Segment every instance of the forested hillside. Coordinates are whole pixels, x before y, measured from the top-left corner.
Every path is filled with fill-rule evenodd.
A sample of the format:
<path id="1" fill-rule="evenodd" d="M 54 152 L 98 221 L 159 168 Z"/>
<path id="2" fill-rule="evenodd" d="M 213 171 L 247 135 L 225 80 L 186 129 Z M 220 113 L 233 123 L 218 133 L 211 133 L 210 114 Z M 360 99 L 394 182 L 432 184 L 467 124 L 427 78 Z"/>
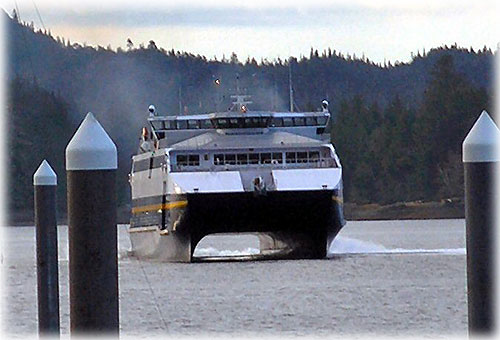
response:
<path id="1" fill-rule="evenodd" d="M 145 122 L 148 104 L 154 104 L 159 112 L 169 114 L 206 112 L 229 106 L 229 95 L 234 94 L 237 78 L 242 92 L 253 95 L 251 109 L 269 109 L 284 110 L 288 109 L 288 82 L 289 62 L 292 70 L 296 107 L 300 110 L 314 110 L 325 97 L 331 102 L 331 113 L 335 119 L 332 131 L 332 140 L 339 152 L 344 168 L 346 200 L 353 202 L 390 202 L 419 199 L 435 199 L 461 195 L 462 185 L 460 154 L 461 141 L 483 108 L 491 111 L 494 54 L 486 48 L 480 51 L 452 46 L 445 46 L 415 53 L 411 62 L 378 65 L 363 57 L 344 55 L 333 48 L 320 52 L 312 49 L 309 56 L 287 60 L 239 60 L 235 54 L 223 60 L 210 60 L 203 56 L 163 49 L 152 40 L 144 44 L 131 42 L 126 50 L 86 46 L 33 29 L 31 24 L 20 23 L 15 19 L 7 18 L 9 113 L 10 122 L 9 153 L 11 167 L 10 207 L 15 209 L 30 208 L 32 204 L 31 174 L 43 158 L 47 158 L 58 171 L 60 182 L 64 186 L 64 147 L 87 112 L 93 112 L 117 144 L 119 152 L 119 200 L 122 205 L 129 201 L 127 177 L 130 165 L 130 157 L 136 150 L 139 132 Z M 216 78 L 223 80 L 217 92 L 213 82 Z M 218 96 L 222 97 L 222 102 L 217 104 Z"/>

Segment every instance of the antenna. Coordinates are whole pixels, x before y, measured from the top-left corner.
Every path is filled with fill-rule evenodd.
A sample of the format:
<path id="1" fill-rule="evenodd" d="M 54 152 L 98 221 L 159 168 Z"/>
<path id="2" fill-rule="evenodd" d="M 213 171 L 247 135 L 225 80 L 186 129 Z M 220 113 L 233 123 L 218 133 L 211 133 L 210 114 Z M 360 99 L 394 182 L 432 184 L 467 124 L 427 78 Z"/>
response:
<path id="1" fill-rule="evenodd" d="M 239 83 L 239 75 L 240 74 L 236 73 L 236 95 L 239 95 L 240 94 Z"/>
<path id="2" fill-rule="evenodd" d="M 290 55 L 289 60 L 289 88 L 290 106 L 290 112 L 294 112 L 294 107 L 293 102 L 294 104 L 293 96 L 293 92 L 292 77 L 292 73 L 291 66 L 292 58 Z"/>
<path id="3" fill-rule="evenodd" d="M 182 93 L 181 88 L 183 87 L 179 86 L 178 96 L 179 106 L 179 115 L 182 115 Z"/>

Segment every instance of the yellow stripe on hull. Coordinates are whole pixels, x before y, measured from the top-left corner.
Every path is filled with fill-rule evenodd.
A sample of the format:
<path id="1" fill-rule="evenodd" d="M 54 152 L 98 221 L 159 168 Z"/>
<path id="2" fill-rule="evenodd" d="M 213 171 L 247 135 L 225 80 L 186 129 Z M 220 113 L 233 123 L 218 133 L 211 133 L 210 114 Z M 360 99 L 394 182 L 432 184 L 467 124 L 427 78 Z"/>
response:
<path id="1" fill-rule="evenodd" d="M 132 208 L 132 213 L 135 214 L 146 212 L 162 210 L 168 210 L 176 208 L 182 208 L 187 206 L 188 202 L 189 201 L 185 200 L 183 201 L 178 201 L 161 204 L 143 206 Z"/>

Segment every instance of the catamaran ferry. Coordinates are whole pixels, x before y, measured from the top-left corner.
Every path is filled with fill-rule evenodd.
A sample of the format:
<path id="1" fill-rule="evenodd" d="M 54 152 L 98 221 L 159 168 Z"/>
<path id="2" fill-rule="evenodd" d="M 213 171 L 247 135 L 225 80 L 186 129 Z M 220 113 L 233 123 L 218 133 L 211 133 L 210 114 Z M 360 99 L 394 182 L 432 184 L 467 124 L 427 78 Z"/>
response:
<path id="1" fill-rule="evenodd" d="M 328 247 L 345 223 L 343 215 L 342 170 L 340 161 L 330 140 L 330 115 L 327 101 L 322 101 L 322 108 L 317 112 L 282 112 L 252 111 L 248 109 L 248 95 L 235 95 L 232 107 L 226 111 L 207 114 L 171 116 L 158 114 L 152 104 L 149 108 L 149 127 L 143 128 L 138 154 L 134 155 L 130 177 L 132 200 L 132 214 L 129 230 L 133 254 L 140 258 L 152 258 L 165 261 L 192 262 L 195 247 L 205 235 L 220 233 L 254 233 L 259 237 L 261 254 L 300 259 L 305 258 L 318 259 L 326 257 Z"/>

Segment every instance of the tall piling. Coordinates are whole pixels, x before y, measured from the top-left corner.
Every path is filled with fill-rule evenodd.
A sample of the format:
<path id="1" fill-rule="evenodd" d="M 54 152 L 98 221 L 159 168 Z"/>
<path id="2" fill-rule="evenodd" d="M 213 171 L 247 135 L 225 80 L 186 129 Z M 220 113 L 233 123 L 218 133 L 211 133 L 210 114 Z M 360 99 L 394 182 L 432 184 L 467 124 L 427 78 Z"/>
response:
<path id="1" fill-rule="evenodd" d="M 92 114 L 88 113 L 66 148 L 67 191 L 68 217 L 70 309 L 70 329 L 72 334 L 102 333 L 111 335 L 119 333 L 118 271 L 117 246 L 116 197 L 115 181 L 117 165 L 117 150 L 115 144 Z"/>
<path id="2" fill-rule="evenodd" d="M 488 334 L 494 330 L 495 312 L 495 229 L 495 203 L 497 198 L 495 193 L 494 176 L 498 168 L 499 156 L 497 146 L 500 139 L 500 131 L 486 111 L 483 111 L 463 142 L 463 154 L 465 189 L 465 207 L 467 266 L 468 325 L 470 335 Z"/>
<path id="3" fill-rule="evenodd" d="M 43 161 L 33 176 L 35 217 L 36 243 L 37 283 L 38 323 L 38 329 L 41 336 L 47 335 L 54 336 L 59 336 L 60 328 L 59 299 L 58 260 L 57 224 L 56 213 L 56 198 L 57 176 L 46 160 Z"/>

